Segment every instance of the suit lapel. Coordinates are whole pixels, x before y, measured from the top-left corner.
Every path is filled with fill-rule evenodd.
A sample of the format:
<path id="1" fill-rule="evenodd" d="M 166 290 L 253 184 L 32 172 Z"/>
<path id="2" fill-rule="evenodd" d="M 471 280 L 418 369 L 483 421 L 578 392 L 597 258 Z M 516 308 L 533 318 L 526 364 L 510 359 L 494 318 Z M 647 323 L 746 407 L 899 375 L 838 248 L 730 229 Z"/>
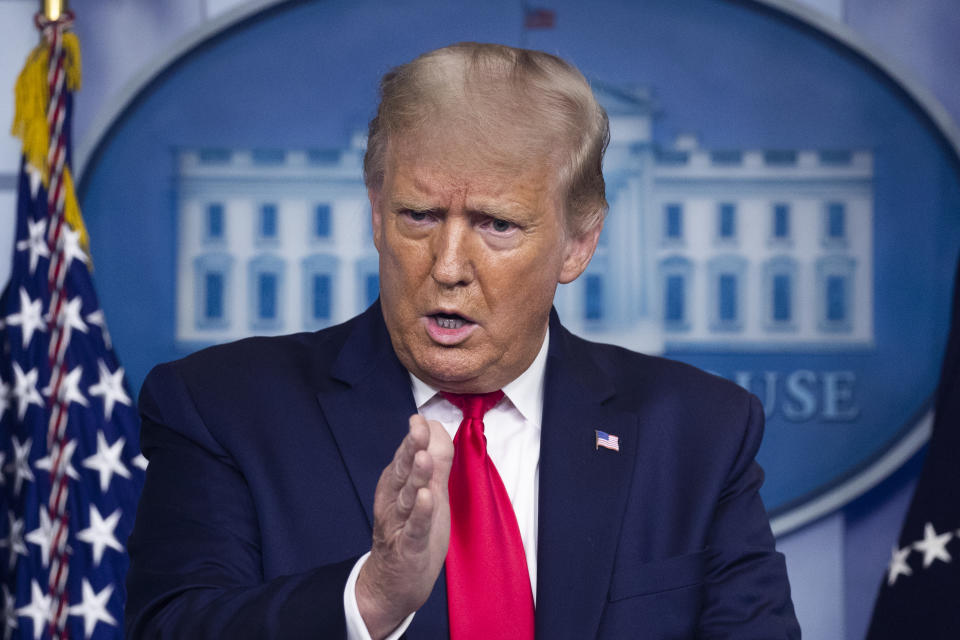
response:
<path id="1" fill-rule="evenodd" d="M 372 532 L 374 495 L 379 476 L 392 459 L 395 451 L 408 429 L 408 419 L 417 410 L 412 394 L 409 374 L 396 358 L 377 303 L 361 317 L 344 344 L 333 370 L 336 382 L 321 390 L 317 397 L 355 489 L 358 500 L 362 503 Z M 428 600 L 418 612 L 404 638 L 442 638 L 448 635 L 445 577 L 442 571 Z"/>
<path id="2" fill-rule="evenodd" d="M 586 355 L 577 353 L 573 337 L 559 324 L 554 313 L 551 323 L 551 340 L 547 365 L 541 443 L 538 528 L 538 562 L 536 628 L 536 638 L 573 637 L 595 637 L 608 592 L 617 542 L 635 462 L 637 435 L 636 420 L 633 416 L 616 412 L 605 405 L 613 394 L 614 385 L 605 373 Z M 620 451 L 616 452 L 594 446 L 596 428 L 620 437 Z"/>
<path id="3" fill-rule="evenodd" d="M 398 445 L 407 432 L 409 416 L 416 412 L 409 376 L 394 353 L 377 304 L 362 316 L 343 346 L 333 369 L 333 376 L 343 384 L 334 384 L 318 392 L 318 399 L 371 527 L 373 522 L 373 498 L 379 475 L 390 462 Z"/>

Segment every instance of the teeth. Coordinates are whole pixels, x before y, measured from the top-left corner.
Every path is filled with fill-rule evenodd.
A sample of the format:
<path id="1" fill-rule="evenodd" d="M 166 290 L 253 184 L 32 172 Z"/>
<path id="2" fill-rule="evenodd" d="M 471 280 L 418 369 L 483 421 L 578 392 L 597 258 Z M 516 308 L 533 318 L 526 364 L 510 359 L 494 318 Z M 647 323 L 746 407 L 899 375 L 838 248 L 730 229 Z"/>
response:
<path id="1" fill-rule="evenodd" d="M 446 318 L 437 316 L 436 319 L 437 323 L 441 328 L 450 329 L 458 329 L 465 324 L 464 320 L 457 318 Z"/>

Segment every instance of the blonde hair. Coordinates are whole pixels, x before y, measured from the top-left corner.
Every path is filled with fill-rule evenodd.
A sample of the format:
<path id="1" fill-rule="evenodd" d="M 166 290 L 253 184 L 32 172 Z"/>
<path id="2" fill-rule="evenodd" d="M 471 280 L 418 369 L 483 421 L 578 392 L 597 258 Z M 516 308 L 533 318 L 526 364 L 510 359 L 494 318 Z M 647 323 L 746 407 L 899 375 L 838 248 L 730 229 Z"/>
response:
<path id="1" fill-rule="evenodd" d="M 509 125 L 516 141 L 532 155 L 545 149 L 554 158 L 560 187 L 565 190 L 565 212 L 568 228 L 575 236 L 590 231 L 602 222 L 608 208 L 602 171 L 602 158 L 609 140 L 609 125 L 606 113 L 596 100 L 586 79 L 575 67 L 560 58 L 543 52 L 493 44 L 469 43 L 456 44 L 428 52 L 387 72 L 380 82 L 380 102 L 376 116 L 370 121 L 364 167 L 364 177 L 367 187 L 375 190 L 382 186 L 389 140 L 412 134 L 424 134 L 443 117 L 457 127 L 468 127 L 481 139 L 492 140 L 499 128 Z"/>

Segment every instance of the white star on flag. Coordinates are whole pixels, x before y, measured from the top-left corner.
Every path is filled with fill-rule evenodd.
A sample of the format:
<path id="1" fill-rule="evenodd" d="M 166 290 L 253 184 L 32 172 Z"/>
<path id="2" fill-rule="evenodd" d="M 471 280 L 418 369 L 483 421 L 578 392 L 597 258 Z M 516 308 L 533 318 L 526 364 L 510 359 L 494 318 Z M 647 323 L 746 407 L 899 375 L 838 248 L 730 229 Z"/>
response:
<path id="1" fill-rule="evenodd" d="M 42 172 L 31 163 L 26 163 L 25 168 L 28 175 L 30 186 L 31 195 L 34 200 L 37 197 L 42 180 Z"/>
<path id="2" fill-rule="evenodd" d="M 952 532 L 948 531 L 938 536 L 931 522 L 926 522 L 924 529 L 924 539 L 913 543 L 913 548 L 923 553 L 923 567 L 928 568 L 934 561 L 939 559 L 947 563 L 951 562 L 952 558 L 945 546 L 953 536 Z"/>
<path id="3" fill-rule="evenodd" d="M 4 640 L 9 640 L 14 629 L 18 627 L 18 620 L 15 608 L 15 598 L 10 592 L 6 584 L 1 584 L 4 604 L 4 616 L 5 620 L 4 633 Z"/>
<path id="4" fill-rule="evenodd" d="M 64 267 L 64 273 L 68 270 L 74 259 L 77 259 L 86 264 L 88 260 L 87 256 L 80 244 L 80 231 L 74 231 L 69 225 L 63 225 L 60 241 L 60 246 L 63 251 Z"/>
<path id="5" fill-rule="evenodd" d="M 107 330 L 107 318 L 103 314 L 103 309 L 98 309 L 95 311 L 87 315 L 87 324 L 91 324 L 100 327 L 100 334 L 103 338 L 103 345 L 108 349 L 113 349 L 113 344 L 110 340 L 110 331 Z"/>
<path id="6" fill-rule="evenodd" d="M 61 315 L 56 319 L 59 326 L 65 331 L 62 339 L 65 343 L 69 344 L 72 333 L 74 329 L 86 334 L 88 328 L 82 317 L 81 310 L 83 302 L 81 296 L 76 296 L 63 305 Z M 48 313 L 47 322 L 52 320 Z"/>
<path id="7" fill-rule="evenodd" d="M 0 547 L 10 549 L 9 554 L 9 568 L 12 570 L 16 564 L 19 555 L 28 556 L 28 550 L 24 542 L 23 536 L 24 524 L 23 520 L 16 518 L 14 512 L 8 512 L 9 527 L 8 536 L 0 541 Z M 9 606 L 7 611 L 10 611 Z"/>
<path id="8" fill-rule="evenodd" d="M 20 311 L 6 317 L 6 325 L 21 326 L 22 338 L 22 343 L 24 350 L 29 345 L 36 330 L 38 329 L 42 331 L 45 323 L 42 314 L 42 299 L 32 300 L 24 287 L 19 288 L 20 306 Z"/>
<path id="9" fill-rule="evenodd" d="M 105 346 L 108 350 L 113 348 L 112 347 L 111 337 L 106 324 L 105 316 L 101 308 L 87 315 L 85 319 L 88 324 L 94 325 L 100 328 L 103 341 Z"/>
<path id="10" fill-rule="evenodd" d="M 30 481 L 34 481 L 34 476 L 29 463 L 30 452 L 32 445 L 32 438 L 27 438 L 22 444 L 16 434 L 11 437 L 14 453 L 14 459 L 6 468 L 14 471 L 14 495 L 18 496 L 24 480 Z"/>
<path id="11" fill-rule="evenodd" d="M 38 371 L 35 367 L 25 374 L 17 361 L 12 363 L 15 380 L 12 395 L 17 399 L 18 411 L 18 419 L 22 422 L 30 403 L 42 407 L 43 401 L 41 396 L 36 387 L 38 375 Z"/>
<path id="12" fill-rule="evenodd" d="M 58 398 L 65 406 L 72 402 L 76 402 L 84 407 L 88 407 L 88 401 L 79 388 L 80 379 L 82 375 L 82 365 L 78 365 L 63 377 L 57 394 Z M 53 392 L 52 386 L 55 382 L 51 379 L 47 387 L 43 389 L 43 394 L 49 397 Z"/>
<path id="13" fill-rule="evenodd" d="M 40 522 L 38 528 L 28 533 L 25 537 L 26 541 L 36 545 L 40 548 L 42 565 L 45 569 L 49 564 L 50 556 L 52 551 L 53 539 L 53 523 L 46 508 L 42 507 L 39 510 Z"/>
<path id="14" fill-rule="evenodd" d="M 902 549 L 893 548 L 888 571 L 888 585 L 892 586 L 900 575 L 908 576 L 912 575 L 912 570 L 907 563 L 906 560 L 911 552 L 911 547 L 907 546 Z"/>
<path id="15" fill-rule="evenodd" d="M 82 579 L 82 602 L 69 606 L 69 615 L 82 616 L 84 620 L 84 638 L 90 638 L 97 623 L 102 622 L 112 626 L 117 626 L 117 621 L 107 610 L 107 604 L 113 592 L 114 586 L 110 584 L 96 594 L 86 577 Z"/>
<path id="16" fill-rule="evenodd" d="M 99 566 L 101 559 L 107 546 L 123 554 L 124 549 L 115 536 L 114 531 L 120 519 L 122 512 L 120 508 L 116 509 L 110 516 L 104 519 L 94 504 L 90 504 L 90 526 L 76 534 L 77 539 L 91 545 L 93 549 L 94 566 Z"/>
<path id="17" fill-rule="evenodd" d="M 25 250 L 29 250 L 30 274 L 33 275 L 40 257 L 50 257 L 49 250 L 46 238 L 46 219 L 42 219 L 36 222 L 28 219 L 29 239 L 20 240 L 16 245 L 17 250 L 21 251 Z"/>
<path id="18" fill-rule="evenodd" d="M 142 453 L 140 453 L 131 461 L 133 465 L 139 468 L 144 471 L 146 471 L 148 465 L 148 461 Z"/>
<path id="19" fill-rule="evenodd" d="M 69 441 L 65 444 L 61 453 L 56 450 L 56 443 L 48 456 L 38 459 L 35 463 L 35 467 L 41 470 L 45 470 L 51 473 L 53 472 L 53 464 L 54 458 L 58 456 L 62 458 L 61 468 L 65 467 L 65 471 L 66 475 L 75 480 L 79 480 L 80 476 L 72 464 L 72 457 L 77 446 L 77 441 L 74 439 Z"/>
<path id="20" fill-rule="evenodd" d="M 16 610 L 18 617 L 28 617 L 32 619 L 34 640 L 39 640 L 43 634 L 46 627 L 46 623 L 51 619 L 50 613 L 51 607 L 50 596 L 45 594 L 37 582 L 34 579 L 31 583 L 31 602 L 27 605 Z"/>
<path id="21" fill-rule="evenodd" d="M 111 420 L 114 407 L 117 402 L 127 406 L 131 406 L 131 400 L 124 389 L 123 382 L 124 370 L 121 366 L 112 375 L 104 360 L 98 359 L 99 381 L 88 388 L 88 393 L 91 397 L 96 396 L 103 396 L 106 421 Z"/>
<path id="22" fill-rule="evenodd" d="M 125 438 L 121 437 L 112 445 L 108 446 L 103 431 L 97 431 L 97 453 L 83 460 L 82 466 L 99 472 L 101 492 L 107 493 L 113 473 L 128 479 L 132 476 L 124 464 L 119 460 L 125 443 Z"/>

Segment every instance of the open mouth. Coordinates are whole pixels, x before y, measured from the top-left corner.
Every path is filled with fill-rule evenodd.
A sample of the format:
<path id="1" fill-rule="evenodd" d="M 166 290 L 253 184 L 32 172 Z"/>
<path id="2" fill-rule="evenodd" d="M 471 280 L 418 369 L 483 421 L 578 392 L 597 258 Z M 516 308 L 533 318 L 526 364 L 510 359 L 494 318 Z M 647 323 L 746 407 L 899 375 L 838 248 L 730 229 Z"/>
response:
<path id="1" fill-rule="evenodd" d="M 470 322 L 463 317 L 456 314 L 437 313 L 431 315 L 431 316 L 440 328 L 452 330 L 460 329 Z"/>
<path id="2" fill-rule="evenodd" d="M 456 313 L 457 309 L 436 309 L 422 317 L 426 333 L 434 343 L 448 347 L 458 346 L 469 340 L 471 335 L 481 327 L 475 320 L 467 316 Z"/>
<path id="3" fill-rule="evenodd" d="M 443 311 L 437 310 L 424 316 L 426 330 L 431 339 L 438 344 L 450 347 L 459 345 L 468 339 L 479 326 L 473 319 L 456 313 L 451 310 Z"/>

